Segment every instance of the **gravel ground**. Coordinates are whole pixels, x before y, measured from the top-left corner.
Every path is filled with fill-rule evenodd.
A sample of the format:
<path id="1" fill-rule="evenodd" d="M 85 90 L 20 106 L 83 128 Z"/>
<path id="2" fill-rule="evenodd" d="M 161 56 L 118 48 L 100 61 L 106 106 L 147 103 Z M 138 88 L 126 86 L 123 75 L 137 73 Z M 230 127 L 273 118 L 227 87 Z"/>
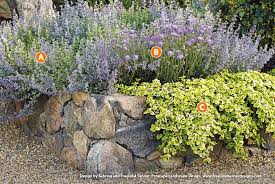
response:
<path id="1" fill-rule="evenodd" d="M 52 184 L 59 183 L 92 183 L 96 184 L 101 183 L 156 183 L 160 184 L 163 183 L 194 183 L 198 184 L 203 183 L 249 183 L 253 184 L 258 183 L 275 183 L 275 152 L 264 152 L 256 157 L 251 157 L 248 161 L 239 160 L 235 160 L 228 162 L 215 162 L 210 165 L 183 166 L 182 168 L 175 170 L 162 170 L 145 173 L 137 173 L 131 178 L 103 179 L 84 179 L 79 176 L 84 175 L 84 173 L 80 171 L 74 171 L 61 162 L 44 147 L 35 140 L 26 137 L 21 130 L 12 125 L 0 125 L 0 184 L 13 183 L 25 184 L 40 183 L 48 183 Z M 179 176 L 176 178 L 160 178 L 165 177 L 169 175 Z"/>

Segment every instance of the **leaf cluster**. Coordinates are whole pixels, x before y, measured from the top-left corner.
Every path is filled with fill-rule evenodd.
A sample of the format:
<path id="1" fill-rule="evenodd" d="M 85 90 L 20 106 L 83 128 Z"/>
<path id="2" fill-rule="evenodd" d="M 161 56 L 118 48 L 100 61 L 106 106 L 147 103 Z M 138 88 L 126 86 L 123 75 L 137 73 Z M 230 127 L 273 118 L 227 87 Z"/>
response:
<path id="1" fill-rule="evenodd" d="M 275 41 L 274 23 L 275 13 L 274 5 L 275 5 L 274 1 L 266 0 L 261 0 L 257 1 L 253 0 L 223 0 L 219 1 L 215 0 L 207 0 L 206 2 L 208 3 L 214 12 L 221 11 L 221 18 L 226 21 L 230 22 L 235 19 L 241 26 L 240 33 L 243 34 L 247 33 L 252 27 L 256 26 L 257 30 L 256 29 L 257 34 L 263 37 L 262 43 L 265 44 L 274 45 Z"/>
<path id="2" fill-rule="evenodd" d="M 244 148 L 244 143 L 249 139 L 254 141 L 260 146 L 264 145 L 263 133 L 275 133 L 275 77 L 267 74 L 254 71 L 246 72 L 242 72 L 234 74 L 225 71 L 204 79 L 195 79 L 193 80 L 182 78 L 180 82 L 168 83 L 161 84 L 159 80 L 155 80 L 151 83 L 135 83 L 131 86 L 119 85 L 117 87 L 121 93 L 142 96 L 146 96 L 148 108 L 145 113 L 155 116 L 156 121 L 151 127 L 151 131 L 159 133 L 157 137 L 161 142 L 160 149 L 163 154 L 163 158 L 168 158 L 173 155 L 186 151 L 187 148 L 191 148 L 194 153 L 205 159 L 205 161 L 210 161 L 209 156 L 218 140 L 222 140 L 227 146 L 227 148 L 233 150 L 236 157 L 246 158 L 247 154 Z M 203 101 L 208 105 L 207 111 L 203 113 L 196 110 L 197 104 Z"/>

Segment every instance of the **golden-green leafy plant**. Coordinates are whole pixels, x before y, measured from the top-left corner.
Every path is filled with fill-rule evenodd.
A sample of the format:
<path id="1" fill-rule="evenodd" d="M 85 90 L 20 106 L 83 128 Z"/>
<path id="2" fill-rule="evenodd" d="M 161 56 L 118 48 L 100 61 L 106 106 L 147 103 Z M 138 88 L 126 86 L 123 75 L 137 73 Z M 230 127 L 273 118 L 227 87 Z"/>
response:
<path id="1" fill-rule="evenodd" d="M 156 121 L 151 127 L 151 131 L 158 132 L 157 139 L 161 140 L 160 149 L 163 154 L 163 158 L 166 159 L 179 152 L 184 152 L 187 148 L 191 148 L 194 153 L 205 159 L 206 163 L 210 161 L 209 154 L 220 139 L 226 144 L 228 149 L 232 149 L 236 157 L 246 158 L 247 154 L 244 148 L 244 142 L 249 139 L 253 140 L 260 146 L 264 146 L 264 140 L 262 137 L 262 132 L 271 133 L 275 132 L 275 77 L 264 73 L 260 73 L 255 71 L 232 74 L 226 71 L 204 79 L 195 79 L 193 80 L 181 78 L 181 82 L 167 83 L 161 84 L 159 80 L 155 80 L 151 83 L 135 83 L 131 86 L 117 85 L 118 89 L 122 93 L 147 97 L 148 108 L 145 113 L 156 117 Z M 203 113 L 196 110 L 196 105 L 202 101 L 208 105 L 207 111 Z"/>

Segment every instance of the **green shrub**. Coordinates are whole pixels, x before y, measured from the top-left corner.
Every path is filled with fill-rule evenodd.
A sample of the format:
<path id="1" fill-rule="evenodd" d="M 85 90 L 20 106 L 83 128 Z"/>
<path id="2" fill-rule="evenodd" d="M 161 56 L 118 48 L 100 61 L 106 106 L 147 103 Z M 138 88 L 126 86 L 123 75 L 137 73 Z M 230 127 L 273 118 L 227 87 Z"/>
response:
<path id="1" fill-rule="evenodd" d="M 250 139 L 256 142 L 259 146 L 263 146 L 264 141 L 261 136 L 261 131 L 268 133 L 275 133 L 275 77 L 267 74 L 252 71 L 233 74 L 225 72 L 203 79 L 196 79 L 192 80 L 182 78 L 180 82 L 161 84 L 159 80 L 155 80 L 151 83 L 135 83 L 131 86 L 117 85 L 119 91 L 126 94 L 142 96 L 146 96 L 147 100 L 148 108 L 145 113 L 156 117 L 156 121 L 151 127 L 151 131 L 158 132 L 157 138 L 161 140 L 160 149 L 163 154 L 163 158 L 167 158 L 179 152 L 184 152 L 187 148 L 191 148 L 194 153 L 205 159 L 205 161 L 210 161 L 209 154 L 213 149 L 218 140 L 222 140 L 227 145 L 228 149 L 233 149 L 236 157 L 246 158 L 247 154 L 243 146 L 245 140 Z M 198 112 L 196 109 L 197 104 L 202 101 L 208 105 L 208 110 L 204 113 Z"/>
<path id="2" fill-rule="evenodd" d="M 275 44 L 275 33 L 274 28 L 275 24 L 274 22 L 275 14 L 274 1 L 266 0 L 261 0 L 257 1 L 253 0 L 224 0 L 220 1 L 212 0 L 207 0 L 207 2 L 214 12 L 221 11 L 221 15 L 222 19 L 231 22 L 236 16 L 237 23 L 241 25 L 241 33 L 246 33 L 254 26 L 256 26 L 257 33 L 263 37 L 262 43 L 264 44 L 268 43 L 269 44 Z"/>

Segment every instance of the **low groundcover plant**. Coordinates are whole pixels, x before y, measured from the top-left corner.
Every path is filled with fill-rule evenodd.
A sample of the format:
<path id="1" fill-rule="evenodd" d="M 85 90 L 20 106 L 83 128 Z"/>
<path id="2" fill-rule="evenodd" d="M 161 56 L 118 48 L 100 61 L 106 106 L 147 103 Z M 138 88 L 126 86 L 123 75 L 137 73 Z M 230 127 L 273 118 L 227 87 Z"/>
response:
<path id="1" fill-rule="evenodd" d="M 160 80 L 155 80 L 151 83 L 140 83 L 136 82 L 132 86 L 118 85 L 119 92 L 131 95 L 146 96 L 148 108 L 145 113 L 156 117 L 156 121 L 151 127 L 151 131 L 158 133 L 157 138 L 161 141 L 160 148 L 163 154 L 163 158 L 168 158 L 177 153 L 186 151 L 187 148 L 191 148 L 194 153 L 205 159 L 205 161 L 210 161 L 209 154 L 213 149 L 218 140 L 222 140 L 226 144 L 229 149 L 232 149 L 237 157 L 246 158 L 247 154 L 244 148 L 244 142 L 249 139 L 255 141 L 260 146 L 264 146 L 263 133 L 275 133 L 275 77 L 267 74 L 253 71 L 249 72 L 243 72 L 232 74 L 226 71 L 203 79 L 193 79 L 193 80 L 182 78 L 180 82 L 167 83 L 161 84 Z M 209 106 L 205 113 L 197 111 L 196 107 L 199 102 L 204 102 Z"/>

